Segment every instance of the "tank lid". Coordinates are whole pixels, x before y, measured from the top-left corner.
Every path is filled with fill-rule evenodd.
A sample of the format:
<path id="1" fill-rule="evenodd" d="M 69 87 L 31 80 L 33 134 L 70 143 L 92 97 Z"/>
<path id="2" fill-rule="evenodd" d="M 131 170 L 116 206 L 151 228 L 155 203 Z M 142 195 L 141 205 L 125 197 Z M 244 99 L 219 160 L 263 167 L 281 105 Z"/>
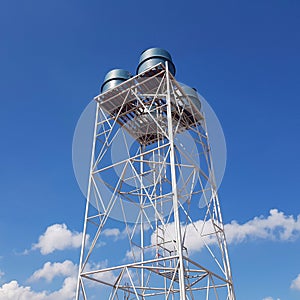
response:
<path id="1" fill-rule="evenodd" d="M 146 59 L 150 58 L 151 57 L 162 57 L 167 59 L 171 61 L 172 61 L 172 58 L 169 52 L 164 49 L 160 48 L 151 48 L 144 50 L 141 54 L 139 62 L 140 63 Z"/>
<path id="2" fill-rule="evenodd" d="M 114 70 L 110 70 L 106 75 L 104 79 L 104 82 L 107 82 L 108 80 L 117 79 L 129 79 L 131 76 L 130 72 L 126 70 L 122 69 L 112 69 Z"/>

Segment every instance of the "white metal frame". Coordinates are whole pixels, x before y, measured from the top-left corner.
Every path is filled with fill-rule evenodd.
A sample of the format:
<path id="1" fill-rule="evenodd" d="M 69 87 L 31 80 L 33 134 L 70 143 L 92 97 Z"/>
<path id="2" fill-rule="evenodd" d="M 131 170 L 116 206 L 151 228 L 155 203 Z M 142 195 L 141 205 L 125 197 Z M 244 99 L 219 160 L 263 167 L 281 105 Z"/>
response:
<path id="1" fill-rule="evenodd" d="M 193 102 L 183 91 L 180 85 L 169 72 L 167 61 L 165 66 L 159 65 L 96 97 L 97 105 L 85 217 L 76 296 L 77 300 L 91 298 L 89 291 L 101 286 L 99 298 L 116 299 L 220 299 L 235 300 L 224 229 L 214 176 L 212 160 L 207 130 L 204 116 L 196 107 Z M 123 228 L 123 233 L 128 244 L 127 259 L 106 256 L 101 247 L 107 240 L 107 232 L 115 226 L 114 220 L 117 216 L 123 222 L 118 225 Z M 121 135 L 123 141 L 120 145 L 127 155 L 126 159 L 111 159 L 111 148 Z M 194 140 L 194 145 L 187 154 L 179 137 L 187 135 Z M 200 199 L 204 204 L 202 208 L 198 204 Z M 105 266 L 98 263 L 102 261 L 107 261 Z M 198 249 L 194 249 L 194 244 L 198 244 Z M 107 247 L 114 247 L 111 242 Z"/>

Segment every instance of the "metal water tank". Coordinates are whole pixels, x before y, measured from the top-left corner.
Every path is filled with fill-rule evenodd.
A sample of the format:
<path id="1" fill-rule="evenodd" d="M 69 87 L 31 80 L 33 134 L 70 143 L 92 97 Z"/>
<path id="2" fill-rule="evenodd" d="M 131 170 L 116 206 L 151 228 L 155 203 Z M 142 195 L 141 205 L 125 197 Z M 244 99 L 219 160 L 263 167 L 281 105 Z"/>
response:
<path id="1" fill-rule="evenodd" d="M 137 68 L 137 72 L 135 73 L 139 74 L 145 71 L 146 70 L 150 69 L 154 66 L 162 62 L 165 66 L 165 62 L 168 61 L 168 65 L 170 73 L 171 73 L 174 77 L 176 72 L 175 66 L 172 60 L 172 58 L 169 52 L 163 49 L 159 48 L 151 48 L 142 52 L 141 56 L 140 57 L 139 64 Z"/>
<path id="2" fill-rule="evenodd" d="M 122 69 L 113 69 L 107 73 L 104 79 L 104 81 L 101 87 L 101 93 L 102 93 L 117 86 L 125 81 L 126 81 L 131 78 L 131 75 L 129 71 Z"/>
<path id="3" fill-rule="evenodd" d="M 201 104 L 200 99 L 198 95 L 197 90 L 188 86 L 184 84 L 180 83 L 180 86 L 182 90 L 189 98 L 198 110 L 199 112 L 201 109 Z M 179 90 L 178 91 L 179 97 L 179 101 L 182 101 L 183 104 L 187 106 L 191 106 L 190 105 L 189 101 L 185 98 Z"/>

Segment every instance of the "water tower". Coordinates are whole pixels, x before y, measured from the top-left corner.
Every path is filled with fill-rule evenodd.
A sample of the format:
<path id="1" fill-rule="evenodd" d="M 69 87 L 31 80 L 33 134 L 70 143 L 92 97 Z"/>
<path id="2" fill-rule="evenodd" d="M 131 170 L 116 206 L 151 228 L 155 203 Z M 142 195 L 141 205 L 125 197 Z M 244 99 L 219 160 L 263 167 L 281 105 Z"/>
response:
<path id="1" fill-rule="evenodd" d="M 169 52 L 159 48 L 153 48 L 142 52 L 135 77 L 123 69 L 112 70 L 106 76 L 99 95 L 94 98 L 97 104 L 96 111 L 84 226 L 76 299 L 181 299 L 222 299 L 231 300 L 235 299 L 225 236 L 213 167 L 213 163 L 206 120 L 201 108 L 201 98 L 195 90 L 188 86 L 177 82 L 175 78 L 175 67 Z"/>

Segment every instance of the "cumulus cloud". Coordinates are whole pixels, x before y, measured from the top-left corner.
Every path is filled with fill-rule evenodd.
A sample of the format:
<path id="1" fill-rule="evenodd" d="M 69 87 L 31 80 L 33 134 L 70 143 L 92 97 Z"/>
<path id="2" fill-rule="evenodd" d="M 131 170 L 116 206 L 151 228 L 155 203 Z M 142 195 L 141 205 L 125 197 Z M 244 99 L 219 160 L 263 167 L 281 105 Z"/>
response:
<path id="1" fill-rule="evenodd" d="M 30 286 L 20 286 L 18 282 L 14 280 L 8 283 L 3 284 L 0 288 L 0 300 L 29 300 L 27 299 L 34 300 L 69 300 L 74 299 L 75 295 L 76 287 L 76 277 L 67 277 L 64 281 L 61 289 L 52 293 L 49 293 L 45 291 L 39 292 L 32 291 Z"/>
<path id="2" fill-rule="evenodd" d="M 288 216 L 281 212 L 276 209 L 270 209 L 270 215 L 266 217 L 256 217 L 249 221 L 243 224 L 239 224 L 235 221 L 225 225 L 225 231 L 228 244 L 229 243 L 239 243 L 244 241 L 249 238 L 259 238 L 264 239 L 285 241 L 292 240 L 298 237 L 300 233 L 300 214 L 295 219 L 293 215 Z"/>
<path id="3" fill-rule="evenodd" d="M 243 224 L 240 224 L 235 221 L 224 225 L 227 242 L 228 244 L 235 243 L 240 243 L 250 239 L 255 239 L 259 238 L 263 239 L 283 241 L 287 241 L 295 239 L 300 235 L 300 214 L 298 217 L 288 216 L 276 209 L 271 209 L 270 214 L 266 217 L 261 216 L 253 218 L 253 219 Z M 185 231 L 185 245 L 189 252 L 199 251 L 203 248 L 205 244 L 210 245 L 216 243 L 216 238 L 214 232 L 214 227 L 212 221 L 208 219 L 205 223 L 203 220 L 197 220 L 192 224 L 188 224 L 182 233 L 183 237 Z M 175 239 L 175 223 L 170 223 L 166 225 L 165 232 L 165 240 L 171 241 Z M 160 242 L 157 238 L 155 233 L 153 233 L 151 239 L 151 244 L 153 245 Z M 170 243 L 168 248 L 174 247 L 174 243 Z"/>
<path id="4" fill-rule="evenodd" d="M 140 228 L 139 224 L 138 226 L 134 226 L 134 230 L 131 226 L 128 226 L 121 231 L 119 228 L 108 228 L 102 231 L 103 236 L 114 238 L 116 240 L 124 239 L 125 238 L 129 235 L 133 233 L 133 229 L 135 234 L 139 232 Z M 148 229 L 145 229 L 146 225 L 144 228 L 145 231 L 146 230 Z"/>
<path id="5" fill-rule="evenodd" d="M 45 292 L 37 293 L 33 292 L 30 287 L 26 287 L 20 286 L 19 285 L 17 281 L 11 281 L 11 282 L 3 284 L 3 285 L 0 289 L 0 300 L 16 300 L 14 299 L 24 300 L 28 299 L 35 300 L 41 300 L 45 299 L 46 295 L 46 293 Z"/>
<path id="6" fill-rule="evenodd" d="M 114 283 L 116 281 L 117 277 L 114 273 L 113 271 L 108 271 L 106 272 L 102 272 L 94 274 L 92 277 L 99 280 L 110 283 Z M 108 260 L 104 260 L 97 263 L 87 263 L 86 267 L 85 268 L 85 272 L 88 272 L 103 269 L 108 267 Z M 91 286 L 99 286 L 98 283 L 94 282 L 95 281 L 90 281 L 89 284 Z"/>
<path id="7" fill-rule="evenodd" d="M 135 234 L 140 234 L 141 227 L 140 225 L 136 225 L 134 226 L 127 226 L 121 230 L 118 228 L 108 228 L 102 231 L 102 235 L 109 238 L 114 238 L 114 240 L 119 240 L 124 239 L 128 237 L 128 235 L 133 235 L 131 234 L 137 235 Z M 143 224 L 143 231 L 146 231 L 150 229 L 151 227 L 147 223 Z"/>
<path id="8" fill-rule="evenodd" d="M 0 286 L 0 300 L 40 300 L 72 300 L 75 298 L 77 279 L 77 266 L 72 262 L 68 260 L 61 263 L 54 262 L 56 263 L 46 262 L 42 268 L 34 272 L 28 281 L 36 281 L 42 279 L 46 279 L 47 282 L 51 282 L 56 276 L 65 276 L 62 287 L 58 290 L 53 292 L 45 291 L 37 292 L 32 290 L 30 286 L 22 286 L 15 280 Z M 117 278 L 112 271 L 109 271 L 101 273 L 94 274 L 94 278 L 100 280 L 111 283 L 116 281 Z M 107 267 L 109 261 L 105 260 L 95 264 L 86 264 L 86 272 Z M 99 286 L 94 282 L 92 281 L 89 283 L 91 287 Z"/>
<path id="9" fill-rule="evenodd" d="M 108 228 L 110 229 L 105 229 L 102 234 L 105 236 L 110 237 L 118 238 L 119 237 L 121 233 L 119 229 L 117 228 Z"/>
<path id="10" fill-rule="evenodd" d="M 53 263 L 49 262 L 46 262 L 42 268 L 34 272 L 32 276 L 29 279 L 29 281 L 36 281 L 43 278 L 48 282 L 52 281 L 54 277 L 59 276 L 70 276 L 75 277 L 77 273 L 78 269 L 77 270 L 77 265 L 73 264 L 74 263 L 69 260 L 67 260 L 61 263 L 57 262 Z"/>
<path id="11" fill-rule="evenodd" d="M 63 300 L 70 300 L 75 298 L 76 290 L 77 279 L 74 277 L 66 277 L 64 281 L 61 289 L 50 294 L 44 299 L 42 300 L 58 300 L 56 299 Z"/>
<path id="12" fill-rule="evenodd" d="M 30 286 L 22 286 L 15 280 L 8 283 L 3 284 L 0 288 L 0 300 L 29 300 L 69 300 L 74 299 L 75 295 L 77 281 L 76 277 L 77 273 L 77 267 L 70 261 L 66 260 L 65 262 L 61 263 L 52 263 L 48 262 L 44 264 L 43 268 L 38 270 L 30 277 L 29 281 L 34 281 L 38 280 L 42 278 L 46 279 L 48 282 L 52 281 L 54 277 L 59 276 L 67 276 L 64 280 L 61 289 L 51 292 L 46 291 L 38 292 L 33 291 Z"/>
<path id="13" fill-rule="evenodd" d="M 300 290 L 300 273 L 292 282 L 290 288 L 296 290 Z"/>
<path id="14" fill-rule="evenodd" d="M 184 238 L 184 246 L 187 248 L 189 252 L 198 251 L 207 244 L 207 245 L 215 243 L 216 239 L 214 233 L 214 229 L 211 219 L 205 222 L 202 220 L 198 220 L 192 224 L 188 224 L 182 231 L 182 235 Z M 158 241 L 155 232 L 151 237 L 151 244 L 153 245 L 166 241 L 170 242 L 163 246 L 171 251 L 175 250 L 175 245 L 172 241 L 176 240 L 175 229 L 175 222 L 166 225 L 164 229 L 165 233 L 164 241 L 159 239 L 158 237 Z M 198 237 L 201 236 L 201 238 Z"/>
<path id="15" fill-rule="evenodd" d="M 82 234 L 77 232 L 73 232 L 69 230 L 65 224 L 55 224 L 50 226 L 46 229 L 45 233 L 40 236 L 38 243 L 33 245 L 33 249 L 39 249 L 42 254 L 45 255 L 53 252 L 56 250 L 62 250 L 70 248 L 77 248 L 81 246 Z"/>
<path id="16" fill-rule="evenodd" d="M 132 246 L 131 249 L 126 251 L 125 257 L 123 261 L 125 262 L 128 261 L 138 261 L 141 257 L 141 248 L 140 248 L 136 246 Z"/>
<path id="17" fill-rule="evenodd" d="M 106 272 L 102 272 L 95 275 L 94 278 L 100 280 L 104 282 L 113 283 L 115 283 L 117 279 L 117 275 L 116 277 L 115 275 L 112 271 L 108 271 Z"/>

